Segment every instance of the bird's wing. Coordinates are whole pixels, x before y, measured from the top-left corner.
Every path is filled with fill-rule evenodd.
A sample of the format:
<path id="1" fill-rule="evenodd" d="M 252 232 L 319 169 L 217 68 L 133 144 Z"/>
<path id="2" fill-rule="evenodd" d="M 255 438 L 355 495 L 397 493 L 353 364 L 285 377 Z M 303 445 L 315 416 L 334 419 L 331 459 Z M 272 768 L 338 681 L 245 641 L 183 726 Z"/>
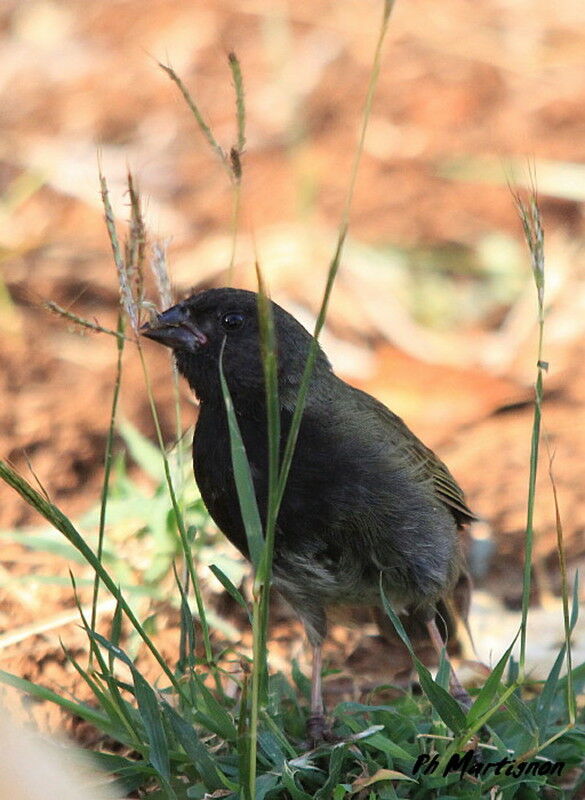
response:
<path id="1" fill-rule="evenodd" d="M 359 394 L 359 404 L 384 423 L 386 433 L 397 453 L 402 455 L 415 470 L 421 480 L 430 480 L 437 496 L 451 511 L 459 526 L 478 519 L 466 504 L 464 493 L 444 463 L 410 431 L 403 420 L 370 395 L 357 389 L 353 390 Z"/>

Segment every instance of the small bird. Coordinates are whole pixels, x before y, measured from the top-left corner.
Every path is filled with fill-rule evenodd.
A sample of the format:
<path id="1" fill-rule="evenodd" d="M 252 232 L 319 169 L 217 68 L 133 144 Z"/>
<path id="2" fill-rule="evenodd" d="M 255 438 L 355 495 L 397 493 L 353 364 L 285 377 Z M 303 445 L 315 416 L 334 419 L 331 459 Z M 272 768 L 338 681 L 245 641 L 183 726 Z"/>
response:
<path id="1" fill-rule="evenodd" d="M 394 629 L 381 608 L 380 588 L 413 630 L 424 630 L 439 653 L 455 623 L 455 593 L 467 595 L 468 577 L 458 530 L 475 519 L 458 484 L 442 461 L 409 430 L 403 421 L 375 398 L 338 378 L 319 346 L 288 480 L 277 519 L 273 567 L 273 585 L 288 601 L 303 623 L 313 650 L 311 710 L 307 731 L 314 742 L 326 735 L 321 682 L 323 640 L 327 634 L 327 613 L 365 606 L 371 608 L 382 631 Z M 220 288 L 198 292 L 167 310 L 141 329 L 144 336 L 173 349 L 178 370 L 185 378 L 201 403 L 193 441 L 194 474 L 206 507 L 218 527 L 247 558 L 247 543 L 233 473 L 226 411 L 220 383 L 219 360 L 223 346 L 222 363 L 248 459 L 260 513 L 265 522 L 268 491 L 268 457 L 265 388 L 261 357 L 257 294 L 243 290 Z M 272 302 L 276 340 L 282 453 L 284 449 L 312 336 L 284 309 Z M 453 672 L 450 690 L 463 705 L 469 706 L 469 696 Z M 460 615 L 466 623 L 465 600 Z"/>

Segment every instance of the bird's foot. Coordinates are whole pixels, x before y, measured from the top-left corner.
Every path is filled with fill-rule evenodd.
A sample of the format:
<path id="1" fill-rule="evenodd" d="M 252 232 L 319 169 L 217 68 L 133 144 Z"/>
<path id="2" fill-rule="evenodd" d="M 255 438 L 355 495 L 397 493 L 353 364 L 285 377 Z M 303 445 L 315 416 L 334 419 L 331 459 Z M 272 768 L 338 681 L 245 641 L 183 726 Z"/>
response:
<path id="1" fill-rule="evenodd" d="M 315 747 L 324 742 L 334 742 L 339 739 L 334 735 L 323 714 L 313 714 L 308 718 L 307 725 L 307 735 L 310 746 Z"/>

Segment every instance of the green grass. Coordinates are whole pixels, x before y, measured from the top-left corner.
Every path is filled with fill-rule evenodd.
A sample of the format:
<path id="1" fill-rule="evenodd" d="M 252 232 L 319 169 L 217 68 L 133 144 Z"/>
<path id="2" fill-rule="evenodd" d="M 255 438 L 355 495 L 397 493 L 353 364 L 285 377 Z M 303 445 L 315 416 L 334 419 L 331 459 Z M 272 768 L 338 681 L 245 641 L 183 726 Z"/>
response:
<path id="1" fill-rule="evenodd" d="M 114 746 L 93 756 L 125 791 L 156 798 L 228 797 L 249 800 L 327 798 L 500 798 L 573 797 L 585 784 L 581 769 L 585 744 L 584 712 L 577 710 L 576 698 L 585 693 L 585 664 L 560 677 L 564 662 L 571 667 L 570 636 L 578 615 L 578 584 L 568 588 L 562 548 L 562 525 L 558 514 L 558 535 L 564 598 L 565 641 L 545 682 L 529 682 L 526 672 L 526 621 L 530 592 L 535 474 L 538 463 L 543 380 L 544 274 L 542 228 L 534 196 L 527 206 L 517 199 L 531 255 L 538 296 L 539 337 L 535 411 L 532 444 L 520 664 L 512 660 L 512 642 L 474 698 L 472 708 L 465 714 L 447 691 L 449 668 L 444 656 L 435 678 L 412 654 L 422 692 L 405 692 L 388 704 L 341 703 L 329 711 L 338 741 L 311 749 L 304 743 L 309 701 L 309 682 L 294 663 L 290 675 L 269 672 L 267 658 L 268 611 L 275 524 L 291 462 L 316 353 L 316 340 L 322 328 L 348 230 L 352 199 L 392 4 L 386 1 L 368 87 L 361 130 L 335 250 L 283 460 L 278 459 L 280 435 L 273 324 L 260 269 L 258 279 L 270 457 L 268 506 L 264 531 L 227 383 L 221 374 L 230 428 L 234 473 L 255 573 L 251 604 L 243 597 L 238 573 L 223 562 L 210 570 L 250 621 L 253 634 L 253 656 L 217 648 L 226 631 L 207 602 L 198 560 L 209 538 L 209 520 L 194 487 L 184 446 L 170 459 L 166 451 L 137 330 L 145 306 L 142 277 L 146 262 L 144 229 L 137 190 L 130 177 L 131 223 L 127 242 L 120 244 L 103 175 L 101 181 L 107 224 L 121 287 L 121 306 L 126 312 L 114 334 L 117 362 L 106 451 L 104 484 L 98 508 L 76 524 L 4 462 L 0 462 L 0 477 L 43 516 L 62 541 L 45 531 L 27 537 L 29 546 L 50 547 L 93 568 L 92 611 L 88 616 L 77 602 L 88 645 L 88 660 L 84 665 L 65 649 L 69 660 L 94 699 L 89 704 L 0 671 L 0 680 L 34 697 L 52 702 L 96 726 Z M 118 418 L 117 397 L 123 377 L 123 354 L 127 338 L 138 346 L 159 443 L 156 447 Z M 236 93 L 237 143 L 228 156 L 220 147 L 183 83 L 169 67 L 165 68 L 183 94 L 204 137 L 227 170 L 234 189 L 233 259 L 242 175 L 241 155 L 245 140 L 245 110 L 242 78 L 237 59 L 229 58 Z M 175 659 L 170 663 L 161 653 L 136 601 L 138 591 L 155 598 L 170 597 L 179 612 L 180 626 Z M 110 537 L 117 524 L 153 543 L 153 562 L 138 575 L 116 556 Z M 130 455 L 154 483 L 150 494 L 132 480 L 112 446 L 119 432 Z M 103 592 L 115 599 L 116 609 L 108 626 L 100 625 L 96 608 Z M 484 759 L 470 774 L 462 774 L 460 758 L 472 742 Z M 151 683 L 137 665 L 136 651 L 158 664 L 159 680 Z M 574 771 L 567 789 L 549 770 L 554 762 L 564 762 L 563 777 Z M 411 645 L 391 606 L 383 599 L 386 610 L 407 647 Z M 535 765 L 536 774 L 524 774 L 521 764 L 528 759 Z M 487 764 L 510 760 L 500 775 Z M 192 614 L 198 618 L 202 642 L 198 642 Z M 96 531 L 95 542 L 87 535 L 88 528 Z M 446 773 L 448 763 L 459 767 Z"/>

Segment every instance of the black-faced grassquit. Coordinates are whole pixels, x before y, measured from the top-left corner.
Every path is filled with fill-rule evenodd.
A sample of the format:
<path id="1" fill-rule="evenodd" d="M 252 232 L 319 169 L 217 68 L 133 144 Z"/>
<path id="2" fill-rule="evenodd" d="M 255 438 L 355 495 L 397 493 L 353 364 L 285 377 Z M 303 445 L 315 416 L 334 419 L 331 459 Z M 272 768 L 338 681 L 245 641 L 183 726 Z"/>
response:
<path id="1" fill-rule="evenodd" d="M 321 645 L 327 633 L 327 610 L 359 606 L 370 606 L 382 628 L 392 627 L 380 608 L 380 584 L 394 607 L 412 626 L 424 629 L 438 651 L 451 621 L 455 588 L 468 580 L 458 531 L 475 517 L 466 504 L 462 491 L 444 464 L 385 405 L 337 377 L 323 351 L 319 348 L 292 464 L 277 521 L 273 569 L 273 585 L 288 600 L 304 624 L 313 650 L 312 698 L 309 734 L 317 740 L 325 731 L 321 684 Z M 256 293 L 224 287 L 202 291 L 168 309 L 141 330 L 145 336 L 173 349 L 178 368 L 201 402 L 193 443 L 194 473 L 204 501 L 217 526 L 245 556 L 247 545 L 233 473 L 226 411 L 220 383 L 219 360 L 223 344 L 223 370 L 229 386 L 248 459 L 261 516 L 266 513 L 268 473 L 266 408 Z M 286 441 L 311 338 L 298 321 L 278 305 L 272 303 L 276 336 L 282 443 Z M 453 674 L 452 692 L 465 704 L 469 698 Z"/>

